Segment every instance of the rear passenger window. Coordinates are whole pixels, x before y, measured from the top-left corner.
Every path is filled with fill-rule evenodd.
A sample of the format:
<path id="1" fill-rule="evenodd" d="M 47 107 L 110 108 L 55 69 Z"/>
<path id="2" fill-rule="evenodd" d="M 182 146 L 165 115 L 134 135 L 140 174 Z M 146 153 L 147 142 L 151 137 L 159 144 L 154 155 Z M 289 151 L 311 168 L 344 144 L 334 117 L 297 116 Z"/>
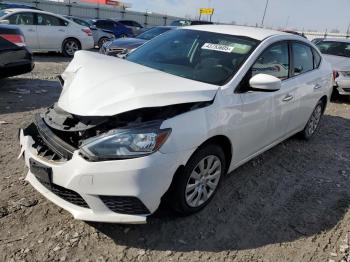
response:
<path id="1" fill-rule="evenodd" d="M 256 75 L 260 73 L 271 75 L 283 80 L 284 79 L 288 78 L 289 74 L 289 58 L 288 43 L 281 43 L 272 46 L 266 49 L 260 56 L 252 67 L 252 76 Z"/>
<path id="2" fill-rule="evenodd" d="M 37 14 L 37 24 L 40 26 L 65 26 L 69 23 L 57 17 L 45 14 Z"/>
<path id="3" fill-rule="evenodd" d="M 321 62 L 321 57 L 317 51 L 313 49 L 314 61 L 314 69 L 318 68 Z"/>
<path id="4" fill-rule="evenodd" d="M 306 72 L 310 71 L 314 69 L 314 63 L 313 54 L 312 52 L 311 47 L 308 46 L 300 43 L 293 43 L 292 47 L 293 53 L 293 58 L 294 66 L 293 70 L 294 74 L 292 75 L 299 75 Z"/>

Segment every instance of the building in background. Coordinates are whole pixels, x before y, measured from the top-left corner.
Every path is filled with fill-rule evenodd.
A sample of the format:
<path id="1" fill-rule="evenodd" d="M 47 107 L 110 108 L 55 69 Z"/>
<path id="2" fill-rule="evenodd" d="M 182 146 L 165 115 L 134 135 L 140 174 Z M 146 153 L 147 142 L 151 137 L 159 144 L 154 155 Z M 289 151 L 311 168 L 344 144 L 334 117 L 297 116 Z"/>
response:
<path id="1" fill-rule="evenodd" d="M 70 3 L 68 4 L 77 3 L 82 3 L 100 5 L 104 5 L 113 6 L 124 9 L 131 8 L 132 5 L 130 3 L 126 3 L 121 1 L 115 0 L 51 0 L 49 1 L 57 2 Z"/>

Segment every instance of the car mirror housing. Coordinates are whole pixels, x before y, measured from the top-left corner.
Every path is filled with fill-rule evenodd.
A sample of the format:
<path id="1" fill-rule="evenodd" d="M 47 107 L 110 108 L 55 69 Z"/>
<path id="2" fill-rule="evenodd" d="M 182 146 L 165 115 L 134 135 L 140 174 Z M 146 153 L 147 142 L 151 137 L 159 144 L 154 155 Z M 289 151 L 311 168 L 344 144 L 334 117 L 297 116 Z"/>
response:
<path id="1" fill-rule="evenodd" d="M 258 91 L 276 91 L 280 89 L 281 89 L 281 80 L 274 76 L 265 74 L 257 74 L 250 79 L 249 83 L 251 88 Z"/>

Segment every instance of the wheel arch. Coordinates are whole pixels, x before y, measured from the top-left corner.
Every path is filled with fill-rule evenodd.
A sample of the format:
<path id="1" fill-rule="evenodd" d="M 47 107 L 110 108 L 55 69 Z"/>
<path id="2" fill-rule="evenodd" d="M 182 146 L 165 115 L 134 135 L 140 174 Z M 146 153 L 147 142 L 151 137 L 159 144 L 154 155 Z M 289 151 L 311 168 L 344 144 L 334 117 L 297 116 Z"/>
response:
<path id="1" fill-rule="evenodd" d="M 80 40 L 78 38 L 71 36 L 67 37 L 62 41 L 61 51 L 63 51 L 64 46 L 65 42 L 71 39 L 77 41 L 77 42 L 79 45 L 80 49 L 82 48 L 82 44 Z"/>
<path id="2" fill-rule="evenodd" d="M 322 101 L 324 106 L 323 107 L 322 111 L 323 110 L 322 114 L 323 113 L 324 113 L 326 109 L 328 102 L 328 97 L 325 95 L 321 97 L 319 101 Z"/>

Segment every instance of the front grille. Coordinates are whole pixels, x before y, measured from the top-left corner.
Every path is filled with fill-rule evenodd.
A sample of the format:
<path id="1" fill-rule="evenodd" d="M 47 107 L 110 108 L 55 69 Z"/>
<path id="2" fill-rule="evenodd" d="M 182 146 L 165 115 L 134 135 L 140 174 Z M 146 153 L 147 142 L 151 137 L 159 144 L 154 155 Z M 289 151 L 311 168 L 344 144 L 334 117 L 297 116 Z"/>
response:
<path id="1" fill-rule="evenodd" d="M 33 122 L 31 125 L 24 129 L 24 133 L 25 137 L 27 135 L 31 136 L 35 143 L 31 146 L 37 150 L 37 154 L 42 157 L 48 160 L 57 161 L 64 161 L 64 159 L 47 146 L 47 145 L 40 135 L 36 126 Z"/>
<path id="2" fill-rule="evenodd" d="M 107 52 L 109 55 L 113 55 L 122 54 L 127 52 L 127 49 L 123 48 L 109 48 L 108 47 Z"/>
<path id="3" fill-rule="evenodd" d="M 100 196 L 100 197 L 103 202 L 108 208 L 114 212 L 122 214 L 139 215 L 145 215 L 150 214 L 150 212 L 147 208 L 138 198 L 129 196 Z"/>
<path id="4" fill-rule="evenodd" d="M 49 188 L 52 192 L 66 201 L 78 206 L 86 208 L 90 208 L 89 207 L 85 200 L 77 193 L 76 192 L 57 185 L 56 184 L 52 184 L 51 188 Z"/>

